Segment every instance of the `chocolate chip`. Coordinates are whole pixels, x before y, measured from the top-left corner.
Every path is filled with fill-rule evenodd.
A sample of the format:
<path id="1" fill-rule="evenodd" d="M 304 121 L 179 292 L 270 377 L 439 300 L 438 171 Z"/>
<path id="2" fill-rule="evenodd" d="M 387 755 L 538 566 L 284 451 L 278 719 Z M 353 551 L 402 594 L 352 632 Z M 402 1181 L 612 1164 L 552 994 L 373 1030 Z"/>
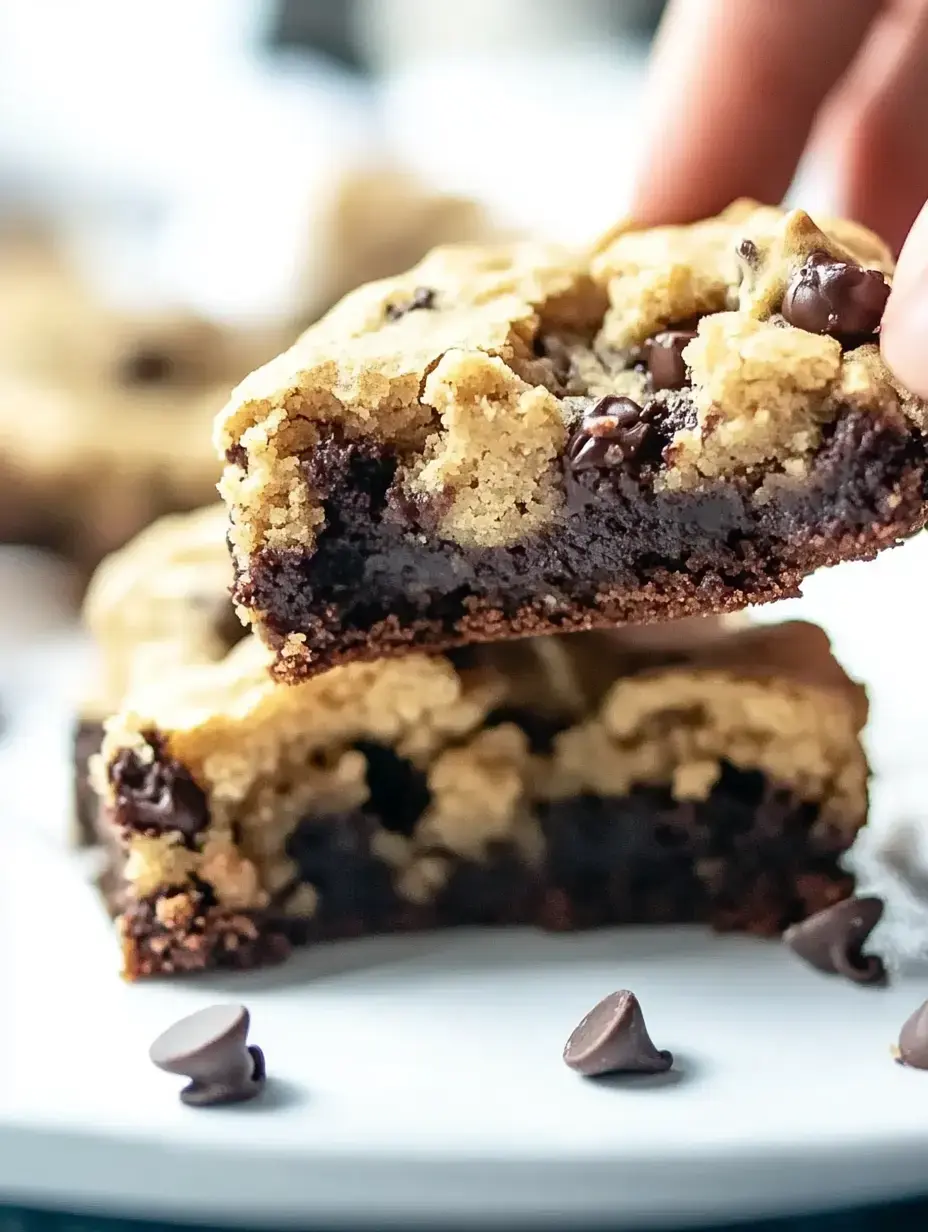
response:
<path id="1" fill-rule="evenodd" d="M 673 1055 L 670 1051 L 656 1049 L 648 1034 L 637 997 L 631 991 L 621 990 L 611 994 L 598 1003 L 583 1019 L 570 1035 L 562 1057 L 569 1067 L 586 1076 L 593 1077 L 615 1072 L 658 1073 L 668 1071 L 673 1066 Z"/>
<path id="2" fill-rule="evenodd" d="M 185 1104 L 202 1107 L 246 1101 L 259 1094 L 265 1084 L 266 1072 L 264 1056 L 259 1047 L 246 1045 L 250 1018 L 248 1010 L 242 1005 L 213 1005 L 181 1019 L 159 1036 L 149 1048 L 150 1059 L 159 1069 L 190 1078 L 191 1082 L 179 1094 Z"/>
<path id="3" fill-rule="evenodd" d="M 896 1058 L 901 1064 L 918 1069 L 928 1069 L 928 1002 L 924 1002 L 906 1021 L 901 1029 L 897 1047 L 895 1051 Z"/>
<path id="4" fill-rule="evenodd" d="M 864 269 L 857 264 L 833 259 L 825 252 L 819 251 L 811 254 L 789 283 L 781 305 L 781 313 L 788 324 L 812 333 L 830 335 L 849 345 L 873 337 L 879 326 L 891 289 L 879 271 Z"/>
<path id="5" fill-rule="evenodd" d="M 882 958 L 875 955 L 862 955 L 862 946 L 883 915 L 883 902 L 877 897 L 858 897 L 838 902 L 786 930 L 782 939 L 793 951 L 816 969 L 831 974 L 839 974 L 857 983 L 870 984 L 883 983 L 887 977 Z"/>
<path id="6" fill-rule="evenodd" d="M 682 353 L 684 349 L 696 335 L 695 331 L 681 330 L 667 330 L 657 334 L 649 340 L 648 353 L 648 369 L 654 390 L 678 390 L 689 384 L 689 374 Z"/>
<path id="7" fill-rule="evenodd" d="M 115 794 L 114 820 L 117 827 L 155 836 L 172 831 L 180 832 L 189 843 L 209 824 L 209 809 L 205 794 L 182 763 L 166 756 L 160 741 L 150 737 L 151 761 L 144 760 L 135 749 L 122 749 L 110 766 L 109 775 Z"/>
<path id="8" fill-rule="evenodd" d="M 434 308 L 437 293 L 434 289 L 420 286 L 414 289 L 412 296 L 408 301 L 386 305 L 385 314 L 388 320 L 395 321 L 415 310 L 430 310 Z"/>
<path id="9" fill-rule="evenodd" d="M 311 885 L 318 894 L 319 900 L 315 918 L 324 926 L 328 922 L 360 932 L 387 928 L 398 908 L 393 872 L 377 852 L 376 837 L 381 828 L 379 817 L 366 807 L 322 816 L 312 810 L 299 820 L 286 840 L 285 851 L 296 867 L 299 881 Z"/>
<path id="10" fill-rule="evenodd" d="M 248 456 L 247 451 L 243 445 L 236 443 L 227 449 L 225 455 L 226 461 L 231 465 L 235 465 L 247 472 L 248 468 Z"/>
<path id="11" fill-rule="evenodd" d="M 119 380 L 125 385 L 146 385 L 163 383 L 171 379 L 175 372 L 175 366 L 170 355 L 159 349 L 142 347 L 124 356 L 119 367 Z"/>
<path id="12" fill-rule="evenodd" d="M 747 268 L 753 270 L 758 268 L 760 261 L 760 256 L 759 251 L 755 242 L 748 238 L 743 238 L 737 247 L 737 254 L 740 259 Z"/>
<path id="13" fill-rule="evenodd" d="M 644 445 L 651 432 L 651 425 L 642 418 L 642 408 L 630 398 L 616 395 L 606 395 L 584 413 L 581 423 L 568 444 L 567 457 L 572 470 L 576 472 L 596 468 L 608 468 L 634 459 Z"/>

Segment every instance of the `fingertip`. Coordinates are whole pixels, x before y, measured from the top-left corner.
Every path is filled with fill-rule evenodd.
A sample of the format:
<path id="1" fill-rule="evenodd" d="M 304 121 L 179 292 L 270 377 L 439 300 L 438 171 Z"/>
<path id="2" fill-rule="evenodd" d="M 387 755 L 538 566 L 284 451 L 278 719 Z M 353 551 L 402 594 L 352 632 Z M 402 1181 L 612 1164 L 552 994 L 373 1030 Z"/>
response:
<path id="1" fill-rule="evenodd" d="M 920 396 L 928 398 L 928 205 L 924 205 L 902 247 L 893 281 L 893 288 L 884 313 L 881 330 L 881 349 L 885 362 L 904 386 Z"/>
<path id="2" fill-rule="evenodd" d="M 881 331 L 881 350 L 886 364 L 902 384 L 914 394 L 928 398 L 928 272 L 923 270 L 921 274 L 892 292 L 885 311 Z"/>
<path id="3" fill-rule="evenodd" d="M 691 221 L 714 214 L 736 197 L 749 196 L 764 202 L 778 202 L 788 188 L 821 103 L 852 60 L 879 7 L 878 0 L 817 0 L 813 6 L 801 0 L 772 5 L 766 0 L 676 0 L 671 4 L 656 46 L 649 82 L 646 112 L 650 120 L 643 156 L 638 166 L 631 213 L 643 225 Z"/>

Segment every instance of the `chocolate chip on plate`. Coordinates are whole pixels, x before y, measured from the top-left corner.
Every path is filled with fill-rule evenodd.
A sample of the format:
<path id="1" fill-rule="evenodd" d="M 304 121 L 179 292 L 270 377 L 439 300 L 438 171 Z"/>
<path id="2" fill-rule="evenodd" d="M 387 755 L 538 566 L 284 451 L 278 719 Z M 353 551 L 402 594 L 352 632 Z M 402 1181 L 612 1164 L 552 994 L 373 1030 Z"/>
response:
<path id="1" fill-rule="evenodd" d="M 652 430 L 650 423 L 642 419 L 642 408 L 630 398 L 617 395 L 606 395 L 598 400 L 584 412 L 581 422 L 568 444 L 567 457 L 573 471 L 616 466 L 635 457 L 641 449 Z"/>
<path id="2" fill-rule="evenodd" d="M 928 1002 L 924 1002 L 906 1021 L 901 1029 L 897 1047 L 894 1051 L 896 1059 L 900 1064 L 919 1069 L 928 1069 Z"/>
<path id="3" fill-rule="evenodd" d="M 684 388 L 689 382 L 689 374 L 682 353 L 684 349 L 696 336 L 696 332 L 688 330 L 667 330 L 654 335 L 648 342 L 648 368 L 653 389 L 658 390 L 668 389 L 673 390 Z"/>
<path id="4" fill-rule="evenodd" d="M 242 1005 L 213 1005 L 181 1019 L 159 1036 L 150 1047 L 150 1059 L 160 1069 L 190 1078 L 191 1082 L 179 1094 L 184 1104 L 203 1107 L 246 1101 L 259 1094 L 263 1088 L 266 1076 L 265 1060 L 260 1048 L 246 1044 L 250 1018 L 248 1010 Z"/>
<path id="5" fill-rule="evenodd" d="M 618 1072 L 654 1074 L 668 1071 L 673 1065 L 673 1053 L 655 1047 L 648 1034 L 639 1002 L 635 994 L 626 989 L 611 994 L 598 1003 L 582 1020 L 571 1034 L 564 1049 L 563 1059 L 570 1068 L 585 1076 L 592 1077 Z"/>
<path id="6" fill-rule="evenodd" d="M 862 954 L 862 947 L 882 916 L 884 905 L 881 899 L 874 897 L 857 897 L 836 903 L 786 930 L 782 940 L 798 955 L 818 970 L 831 974 L 839 974 L 857 983 L 870 984 L 883 983 L 886 978 L 885 966 L 880 956 Z"/>
<path id="7" fill-rule="evenodd" d="M 873 336 L 879 327 L 890 290 L 889 285 L 879 271 L 865 269 L 854 263 L 834 259 L 827 253 L 820 251 L 811 254 L 789 283 L 781 305 L 782 316 L 790 325 L 809 332 L 829 335 L 847 342 L 862 341 Z"/>

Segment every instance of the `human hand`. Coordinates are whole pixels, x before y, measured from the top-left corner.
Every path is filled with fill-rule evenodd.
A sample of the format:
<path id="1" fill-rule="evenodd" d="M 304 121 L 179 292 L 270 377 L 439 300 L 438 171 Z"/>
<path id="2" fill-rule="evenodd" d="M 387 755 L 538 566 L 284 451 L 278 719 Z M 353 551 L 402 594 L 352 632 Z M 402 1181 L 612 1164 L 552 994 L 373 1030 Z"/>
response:
<path id="1" fill-rule="evenodd" d="M 928 397 L 928 207 L 922 208 L 928 196 L 928 0 L 673 0 L 655 46 L 649 102 L 654 129 L 633 196 L 632 214 L 645 226 L 711 216 L 738 195 L 779 202 L 790 184 L 801 156 L 812 141 L 828 145 L 835 172 L 838 212 L 865 223 L 901 252 L 893 289 L 883 320 L 882 345 L 887 362 L 907 386 Z"/>

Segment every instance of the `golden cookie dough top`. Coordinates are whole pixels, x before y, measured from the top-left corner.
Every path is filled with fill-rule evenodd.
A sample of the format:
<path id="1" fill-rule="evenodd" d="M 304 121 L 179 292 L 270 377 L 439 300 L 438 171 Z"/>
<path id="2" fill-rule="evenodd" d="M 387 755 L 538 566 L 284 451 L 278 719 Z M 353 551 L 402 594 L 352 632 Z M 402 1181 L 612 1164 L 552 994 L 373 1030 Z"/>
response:
<path id="1" fill-rule="evenodd" d="M 692 418 L 675 431 L 654 482 L 678 490 L 730 475 L 801 477 L 829 422 L 850 407 L 925 426 L 925 407 L 894 382 L 874 341 L 892 270 L 891 254 L 875 235 L 851 223 L 739 201 L 715 220 L 643 231 L 618 226 L 586 254 L 532 242 L 436 249 L 406 275 L 362 287 L 348 296 L 285 353 L 243 381 L 217 420 L 215 441 L 227 464 L 221 491 L 233 510 L 232 545 L 242 566 L 260 548 L 311 548 L 324 517 L 320 496 L 300 473 L 296 458 L 322 439 L 366 440 L 400 455 L 399 481 L 408 495 L 440 506 L 439 533 L 468 547 L 510 543 L 555 519 L 564 500 L 556 466 L 582 409 L 608 393 L 666 404 L 672 393 L 648 387 L 640 361 L 642 344 L 671 326 L 693 333 L 681 354 L 688 368 Z M 829 294 L 840 299 L 837 314 L 825 312 Z"/>
<path id="2" fill-rule="evenodd" d="M 219 503 L 191 513 L 162 516 L 121 549 L 105 559 L 94 573 L 84 601 L 83 618 L 100 651 L 102 677 L 94 690 L 93 709 L 114 710 L 131 684 L 178 664 L 218 661 L 245 632 L 236 619 L 229 594 L 233 574 L 225 541 L 227 514 Z"/>

